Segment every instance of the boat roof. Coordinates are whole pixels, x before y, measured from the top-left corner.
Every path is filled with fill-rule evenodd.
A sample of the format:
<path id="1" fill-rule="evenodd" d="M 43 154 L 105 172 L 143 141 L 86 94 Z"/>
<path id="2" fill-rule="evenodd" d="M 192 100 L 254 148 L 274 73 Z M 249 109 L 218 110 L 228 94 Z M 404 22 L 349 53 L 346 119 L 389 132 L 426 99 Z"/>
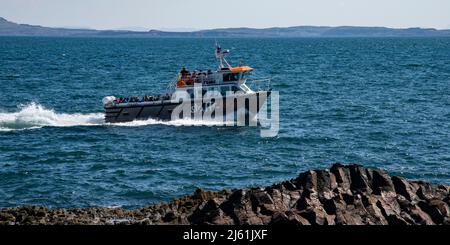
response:
<path id="1" fill-rule="evenodd" d="M 241 72 L 250 71 L 254 69 L 248 66 L 241 66 L 239 67 L 232 67 L 231 66 L 230 71 L 235 72 Z"/>

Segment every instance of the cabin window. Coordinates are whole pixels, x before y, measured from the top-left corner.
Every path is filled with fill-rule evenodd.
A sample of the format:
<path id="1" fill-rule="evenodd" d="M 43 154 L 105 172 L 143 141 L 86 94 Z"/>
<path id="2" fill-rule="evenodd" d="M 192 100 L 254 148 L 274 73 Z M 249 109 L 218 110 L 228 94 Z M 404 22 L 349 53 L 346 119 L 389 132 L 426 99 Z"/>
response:
<path id="1" fill-rule="evenodd" d="M 239 73 L 226 73 L 225 75 L 224 73 L 223 80 L 224 82 L 237 81 L 239 80 Z"/>
<path id="2" fill-rule="evenodd" d="M 223 77 L 223 81 L 225 82 L 229 82 L 231 78 L 230 75 L 231 74 L 224 74 Z"/>
<path id="3" fill-rule="evenodd" d="M 232 86 L 232 91 L 235 92 L 240 91 L 240 89 L 238 87 L 234 86 Z"/>

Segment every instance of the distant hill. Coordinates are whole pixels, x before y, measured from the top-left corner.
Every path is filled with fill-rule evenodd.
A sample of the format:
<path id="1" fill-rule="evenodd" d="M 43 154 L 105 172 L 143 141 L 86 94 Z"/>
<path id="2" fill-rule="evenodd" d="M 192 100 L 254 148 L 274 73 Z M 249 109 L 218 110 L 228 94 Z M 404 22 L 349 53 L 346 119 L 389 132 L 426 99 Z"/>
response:
<path id="1" fill-rule="evenodd" d="M 45 27 L 33 25 L 23 24 L 19 24 L 12 22 L 0 17 L 0 36 L 67 36 L 86 35 L 90 35 L 98 32 L 94 30 L 82 29 L 53 28 Z"/>
<path id="2" fill-rule="evenodd" d="M 35 25 L 21 24 L 14 23 L 0 17 L 0 36 L 30 36 L 89 37 L 179 37 L 183 38 L 202 37 L 222 38 L 231 37 L 445 37 L 450 37 L 450 30 L 440 30 L 429 28 L 416 28 L 398 29 L 382 27 L 360 27 L 346 26 L 336 27 L 314 26 L 301 26 L 280 28 L 279 27 L 259 29 L 251 28 L 228 28 L 205 30 L 189 32 L 171 32 L 155 30 L 143 31 L 103 30 L 81 29 L 57 28 L 44 27 Z"/>

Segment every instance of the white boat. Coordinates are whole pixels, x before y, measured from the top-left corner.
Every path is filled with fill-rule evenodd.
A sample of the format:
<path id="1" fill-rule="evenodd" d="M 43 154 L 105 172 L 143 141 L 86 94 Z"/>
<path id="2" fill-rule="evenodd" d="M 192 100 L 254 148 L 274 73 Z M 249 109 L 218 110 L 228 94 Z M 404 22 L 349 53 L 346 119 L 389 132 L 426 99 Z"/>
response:
<path id="1" fill-rule="evenodd" d="M 255 80 L 252 82 L 260 84 L 263 82 L 268 86 L 255 90 L 250 88 L 247 84 L 247 79 L 251 74 L 253 69 L 248 66 L 244 66 L 232 67 L 225 58 L 229 51 L 223 50 L 216 43 L 216 50 L 215 55 L 219 62 L 219 66 L 217 70 L 199 71 L 190 72 L 184 67 L 180 72 L 176 80 L 170 84 L 170 91 L 164 95 L 158 96 L 145 96 L 141 97 L 135 96 L 128 98 L 110 96 L 103 98 L 103 103 L 105 111 L 105 121 L 109 123 L 125 122 L 137 120 L 157 119 L 162 120 L 171 120 L 183 118 L 198 119 L 203 119 L 207 117 L 217 120 L 230 121 L 235 121 L 240 119 L 250 122 L 255 118 L 270 94 L 270 79 Z"/>

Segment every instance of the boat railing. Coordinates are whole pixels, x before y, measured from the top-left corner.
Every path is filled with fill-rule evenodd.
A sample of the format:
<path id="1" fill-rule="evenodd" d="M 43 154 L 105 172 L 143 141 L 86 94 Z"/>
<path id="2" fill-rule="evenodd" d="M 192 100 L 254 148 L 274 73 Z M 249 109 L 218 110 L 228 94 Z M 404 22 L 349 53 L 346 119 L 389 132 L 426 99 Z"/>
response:
<path id="1" fill-rule="evenodd" d="M 165 94 L 153 96 L 146 95 L 142 96 L 123 97 L 115 98 L 112 102 L 111 100 L 112 105 L 133 105 L 143 103 L 154 103 L 158 102 L 163 103 L 164 101 L 171 100 L 172 96 L 169 92 Z"/>
<path id="2" fill-rule="evenodd" d="M 272 78 L 268 77 L 267 78 L 263 78 L 249 81 L 247 82 L 250 86 L 253 89 L 257 91 L 266 91 L 271 89 L 271 82 Z"/>

